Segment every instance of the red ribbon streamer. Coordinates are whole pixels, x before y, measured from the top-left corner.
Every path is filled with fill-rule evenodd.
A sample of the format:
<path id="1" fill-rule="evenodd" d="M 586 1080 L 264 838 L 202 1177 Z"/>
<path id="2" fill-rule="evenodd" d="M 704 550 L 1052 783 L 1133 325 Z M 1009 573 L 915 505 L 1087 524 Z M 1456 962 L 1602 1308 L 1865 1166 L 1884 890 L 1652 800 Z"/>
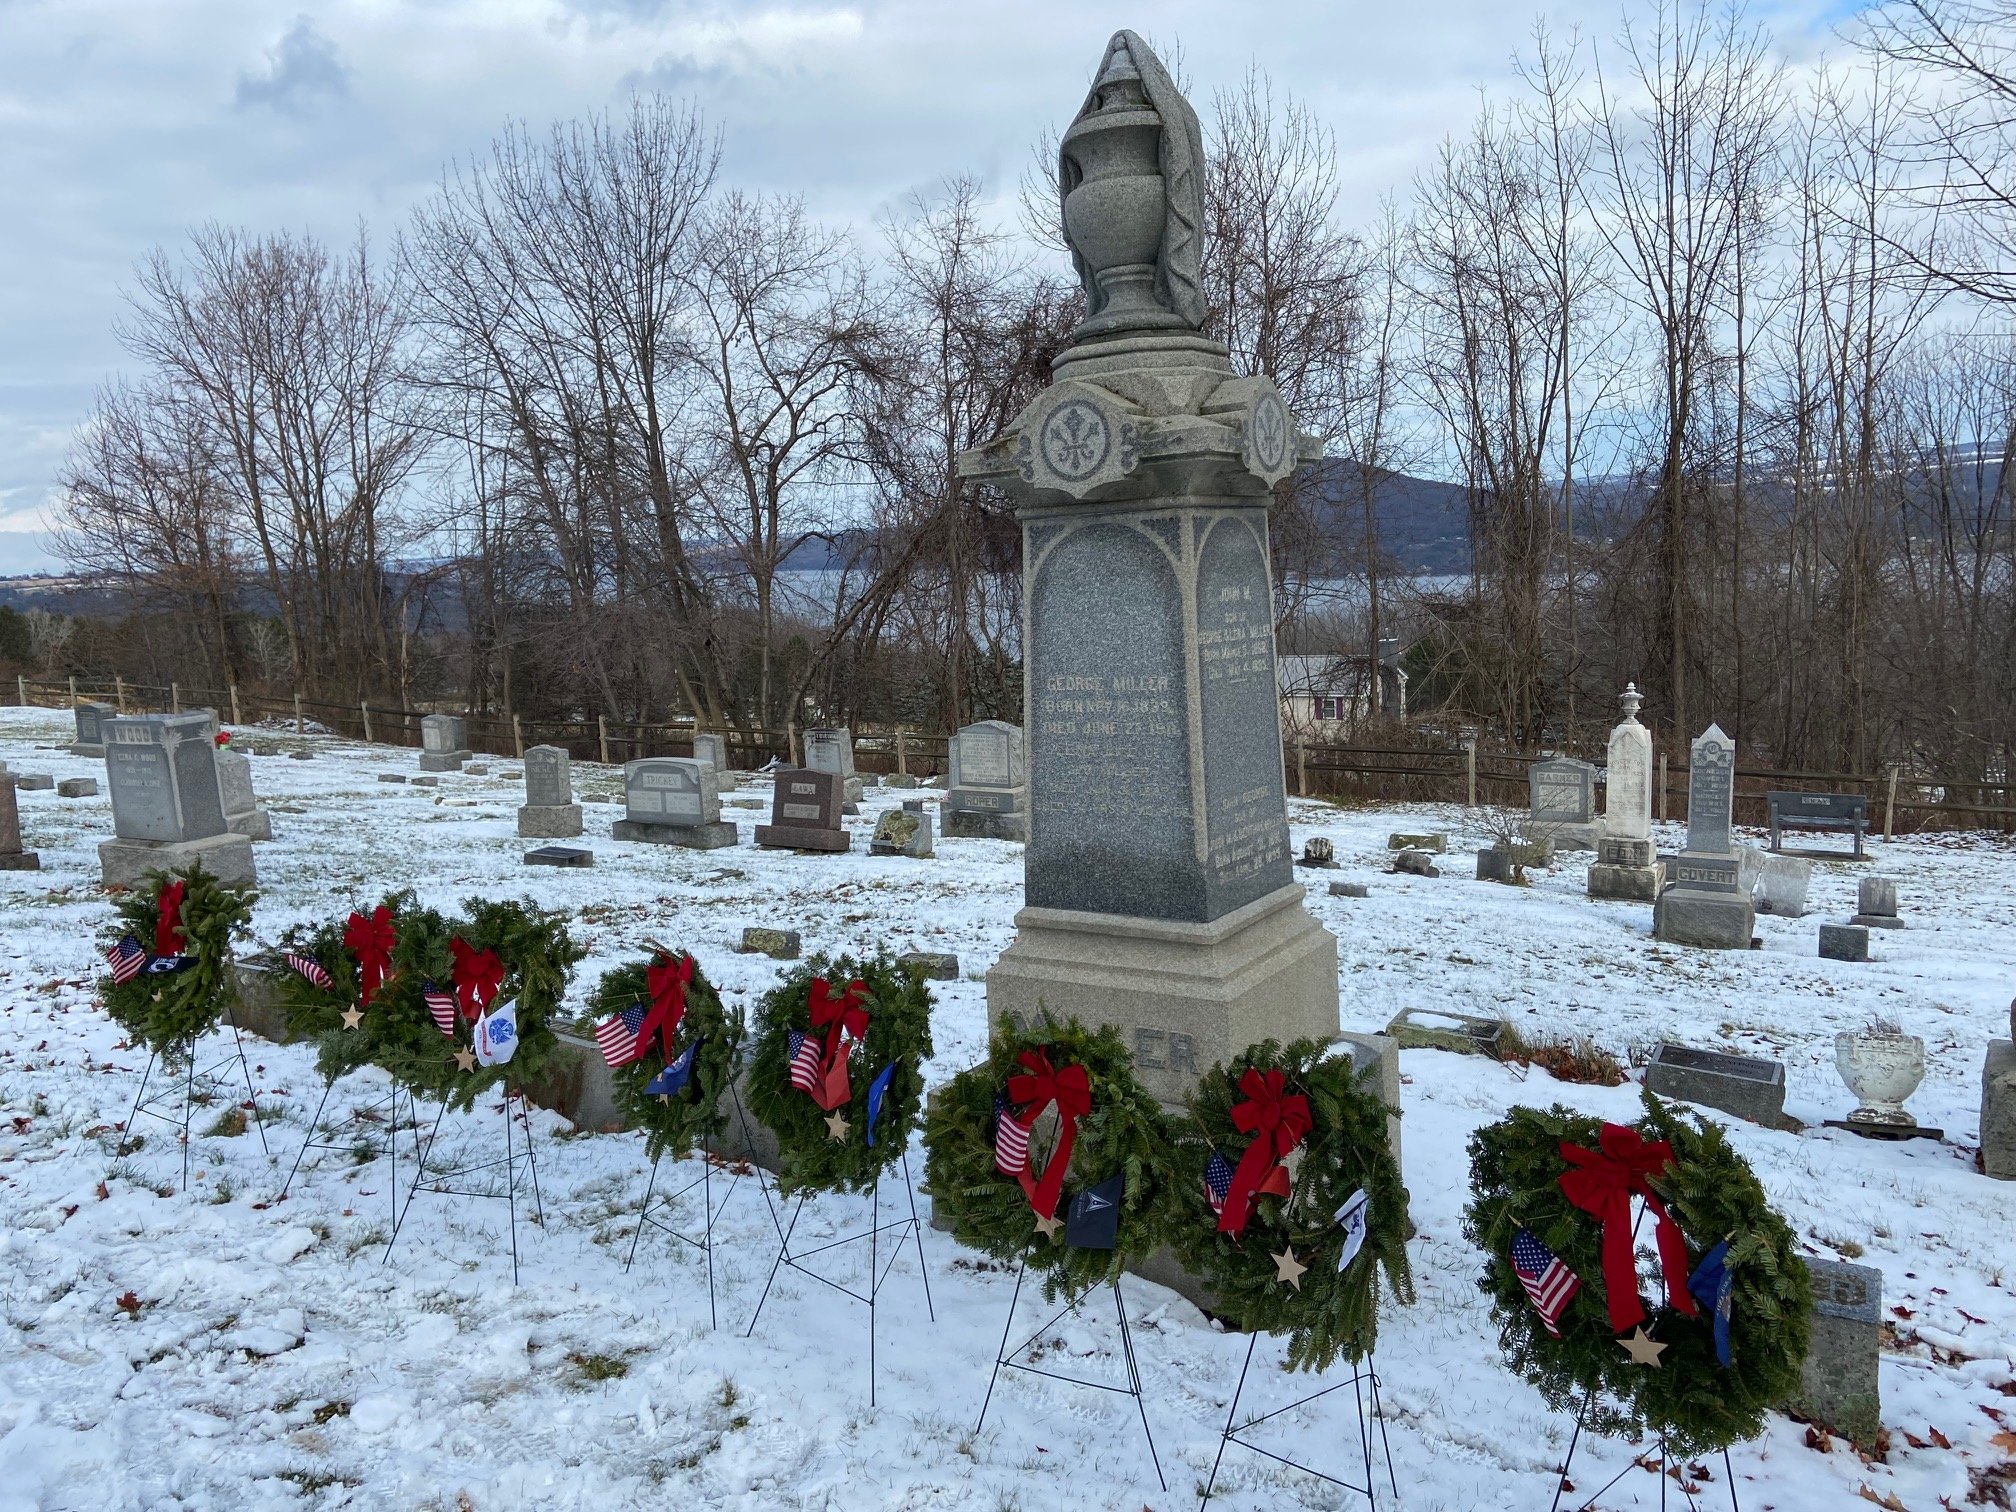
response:
<path id="1" fill-rule="evenodd" d="M 836 996 L 823 978 L 815 978 L 811 984 L 809 998 L 811 1022 L 815 1032 L 824 1026 L 828 1033 L 821 1063 L 819 1089 L 811 1094 L 819 1107 L 828 1112 L 851 1100 L 851 1083 L 848 1075 L 846 1049 L 843 1039 L 864 1040 L 870 1020 L 866 1005 L 868 990 L 863 980 L 851 980 L 843 992 Z"/>
<path id="2" fill-rule="evenodd" d="M 450 941 L 453 957 L 452 975 L 463 1018 L 474 1021 L 488 1008 L 499 992 L 504 974 L 502 962 L 493 949 L 478 951 L 459 936 Z"/>
<path id="3" fill-rule="evenodd" d="M 640 1058 L 655 1038 L 661 1041 L 664 1063 L 669 1065 L 675 1057 L 675 1034 L 686 1010 L 685 991 L 694 976 L 694 962 L 690 954 L 676 958 L 661 955 L 647 969 L 647 987 L 650 997 L 650 1008 L 638 1034 L 638 1054 Z"/>
<path id="4" fill-rule="evenodd" d="M 1648 1182 L 1674 1162 L 1670 1142 L 1648 1142 L 1633 1128 L 1604 1122 L 1599 1133 L 1599 1152 L 1562 1142 L 1559 1153 L 1575 1167 L 1558 1177 L 1559 1185 L 1572 1204 L 1596 1217 L 1602 1227 L 1604 1285 L 1609 1319 L 1614 1332 L 1622 1333 L 1639 1325 L 1646 1315 L 1638 1293 L 1632 1228 L 1631 1197 L 1642 1197 L 1655 1220 L 1655 1235 L 1669 1304 L 1684 1315 L 1695 1316 L 1699 1310 L 1686 1285 L 1689 1269 L 1684 1235 Z"/>
<path id="5" fill-rule="evenodd" d="M 180 921 L 180 910 L 186 891 L 186 883 L 177 878 L 162 887 L 158 900 L 158 911 L 153 954 L 158 957 L 171 957 L 180 953 L 176 938 L 178 934 L 186 936 Z"/>
<path id="6" fill-rule="evenodd" d="M 1236 1129 L 1254 1135 L 1237 1166 L 1218 1222 L 1218 1230 L 1238 1238 L 1250 1218 L 1252 1203 L 1262 1191 L 1275 1187 L 1274 1174 L 1287 1175 L 1278 1162 L 1303 1141 L 1313 1124 L 1306 1096 L 1285 1094 L 1285 1074 L 1280 1070 L 1249 1067 L 1241 1077 L 1240 1088 L 1248 1100 L 1232 1107 L 1230 1116 Z"/>
<path id="7" fill-rule="evenodd" d="M 357 959 L 359 971 L 359 1006 L 366 1009 L 390 972 L 392 954 L 396 943 L 396 935 L 390 908 L 380 904 L 369 918 L 359 912 L 352 912 L 346 924 L 342 943 Z"/>
<path id="8" fill-rule="evenodd" d="M 1012 1103 L 1028 1105 L 1017 1121 L 1028 1130 L 1054 1101 L 1061 1119 L 1059 1137 L 1039 1180 L 1025 1168 L 1018 1178 L 1033 1210 L 1043 1219 L 1054 1218 L 1075 1140 L 1076 1121 L 1092 1109 L 1088 1074 L 1082 1065 L 1072 1064 L 1054 1071 L 1044 1050 L 1023 1051 L 1017 1058 L 1028 1074 L 1008 1078 L 1008 1097 Z"/>

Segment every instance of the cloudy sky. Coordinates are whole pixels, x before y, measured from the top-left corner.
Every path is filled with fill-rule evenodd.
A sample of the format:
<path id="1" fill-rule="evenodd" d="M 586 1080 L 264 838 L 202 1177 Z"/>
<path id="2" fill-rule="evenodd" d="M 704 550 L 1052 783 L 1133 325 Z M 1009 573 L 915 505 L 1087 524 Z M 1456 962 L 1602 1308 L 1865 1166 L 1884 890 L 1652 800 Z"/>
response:
<path id="1" fill-rule="evenodd" d="M 537 124 L 606 107 L 643 88 L 691 96 L 725 133 L 727 177 L 750 186 L 803 194 L 822 217 L 863 223 L 912 189 L 970 170 L 1010 197 L 1035 137 L 1073 111 L 1108 34 L 1123 25 L 1180 43 L 1199 98 L 1258 64 L 1335 129 L 1348 215 L 1365 216 L 1382 193 L 1405 184 L 1443 135 L 1470 120 L 1480 90 L 1503 91 L 1537 14 L 1595 37 L 1615 33 L 1621 7 L 1646 15 L 1647 0 L 1563 0 L 1531 9 L 1519 0 L 866 0 L 404 0 L 0 0 L 0 362 L 0 574 L 42 566 L 36 534 L 49 519 L 53 474 L 94 390 L 122 361 L 112 327 L 135 258 L 207 221 L 346 237 L 361 218 L 385 241 L 451 158 L 475 155 L 508 117 Z M 1755 0 L 1750 10 L 1796 64 L 1843 48 L 1836 34 L 1856 0 Z"/>

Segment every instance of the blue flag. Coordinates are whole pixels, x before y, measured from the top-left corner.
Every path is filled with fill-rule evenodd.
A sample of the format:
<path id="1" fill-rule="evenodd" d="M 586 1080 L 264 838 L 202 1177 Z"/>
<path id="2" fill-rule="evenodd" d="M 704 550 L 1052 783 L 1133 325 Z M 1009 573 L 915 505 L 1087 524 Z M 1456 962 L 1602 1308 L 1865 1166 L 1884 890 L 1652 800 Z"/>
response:
<path id="1" fill-rule="evenodd" d="M 871 1149 L 874 1145 L 876 1120 L 897 1064 L 893 1061 L 873 1078 L 867 1094 L 866 1141 Z"/>
<path id="2" fill-rule="evenodd" d="M 1714 1341 L 1719 1364 L 1726 1370 L 1731 1366 L 1730 1326 L 1732 1309 L 1733 1278 L 1726 1264 L 1729 1242 L 1725 1239 L 1712 1248 L 1702 1259 L 1688 1280 L 1688 1289 L 1700 1304 L 1712 1312 Z"/>
<path id="3" fill-rule="evenodd" d="M 696 1037 L 685 1050 L 650 1081 L 645 1088 L 646 1095 L 674 1096 L 684 1090 L 690 1078 L 696 1053 L 701 1041 Z"/>

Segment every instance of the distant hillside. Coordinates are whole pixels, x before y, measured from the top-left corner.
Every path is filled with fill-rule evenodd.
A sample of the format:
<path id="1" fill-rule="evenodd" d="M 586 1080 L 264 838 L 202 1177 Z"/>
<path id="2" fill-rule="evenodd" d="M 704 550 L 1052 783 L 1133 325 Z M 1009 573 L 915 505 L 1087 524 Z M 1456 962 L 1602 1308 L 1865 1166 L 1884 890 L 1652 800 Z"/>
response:
<path id="1" fill-rule="evenodd" d="M 1454 575 L 1468 573 L 1471 563 L 1468 505 L 1465 491 L 1459 486 L 1381 469 L 1370 469 L 1379 548 L 1402 574 Z M 1352 515 L 1354 528 L 1368 470 L 1348 458 L 1329 458 L 1317 464 L 1325 496 L 1333 511 Z"/>

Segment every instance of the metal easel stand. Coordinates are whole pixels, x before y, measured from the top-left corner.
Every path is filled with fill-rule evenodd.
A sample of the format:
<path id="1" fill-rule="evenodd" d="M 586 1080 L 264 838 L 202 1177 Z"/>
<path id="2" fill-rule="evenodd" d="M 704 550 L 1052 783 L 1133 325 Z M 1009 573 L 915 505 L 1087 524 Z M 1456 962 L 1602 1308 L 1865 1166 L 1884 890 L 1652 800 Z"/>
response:
<path id="1" fill-rule="evenodd" d="M 1372 1419 L 1378 1422 L 1378 1438 L 1396 1505 L 1398 1492 L 1385 1421 L 1379 1398 L 1379 1379 L 1370 1354 L 1351 1364 L 1351 1377 L 1239 1424 L 1235 1423 L 1255 1350 L 1262 1335 L 1255 1333 L 1249 1337 L 1249 1346 L 1221 1436 L 1221 1443 L 1199 1505 L 1200 1510 L 1210 1499 L 1226 1447 L 1236 1445 L 1365 1497 L 1369 1505 L 1376 1508 L 1375 1475 L 1371 1429 L 1366 1410 L 1368 1394 Z M 1357 1409 L 1357 1434 L 1363 1465 L 1364 1478 L 1361 1484 L 1322 1471 L 1241 1437 L 1270 1421 L 1349 1387 Z"/>
<path id="2" fill-rule="evenodd" d="M 198 1068 L 196 1053 L 198 1040 L 192 1038 L 180 1047 L 151 1053 L 128 1118 L 121 1128 L 122 1138 L 117 1149 L 123 1155 L 139 1147 L 133 1129 L 138 1118 L 145 1115 L 177 1129 L 182 1158 L 182 1188 L 186 1191 L 189 1181 L 191 1131 L 198 1100 L 198 1082 L 206 1083 L 204 1105 L 219 1095 L 213 1090 L 219 1073 L 236 1063 L 247 1091 L 243 1107 L 258 1134 L 263 1152 L 269 1163 L 274 1160 L 259 1114 L 256 1093 L 235 1017 L 227 1007 L 223 1021 L 230 1028 L 232 1046 L 207 1068 Z M 152 1097 L 145 1095 L 157 1064 L 170 1082 Z M 184 1074 L 176 1078 L 174 1068 L 179 1061 Z M 179 1110 L 163 1111 L 179 1101 Z"/>
<path id="3" fill-rule="evenodd" d="M 334 1086 L 342 1077 L 325 1078 L 322 1094 L 305 1139 L 275 1201 L 285 1201 L 309 1150 L 335 1151 L 360 1159 L 358 1164 L 374 1163 L 381 1155 L 389 1159 L 388 1192 L 396 1223 L 398 1213 L 397 1176 L 397 1150 L 401 1101 L 404 1097 L 408 1124 L 414 1128 L 417 1154 L 417 1108 L 409 1092 L 396 1084 L 384 1095 L 352 1110 L 323 1134 L 321 1120 Z"/>
<path id="4" fill-rule="evenodd" d="M 1688 1512 L 1699 1512 L 1701 1503 L 1683 1477 L 1677 1481 L 1671 1472 L 1664 1435 L 1658 1441 L 1659 1508 L 1664 1512 L 1668 1508 L 1668 1484 L 1676 1486 Z M 1550 1512 L 1560 1512 L 1562 1496 L 1572 1488 L 1568 1475 L 1594 1394 L 1593 1387 L 1579 1410 L 1569 1448 L 1561 1464 Z M 1596 1512 L 1596 1503 L 1634 1469 L 1651 1469 L 1649 1453 L 1635 1456 L 1573 1512 Z M 1741 1512 L 1730 1455 L 1726 1448 L 1721 1452 L 1731 1512 Z"/>
<path id="5" fill-rule="evenodd" d="M 519 1283 L 519 1257 L 517 1221 L 519 1187 L 529 1176 L 534 1204 L 533 1222 L 543 1227 L 543 1203 L 538 1182 L 528 1110 L 521 1092 L 506 1088 L 501 1106 L 505 1152 L 501 1157 L 470 1162 L 430 1173 L 427 1162 L 448 1106 L 444 1101 L 428 1133 L 416 1152 L 416 1172 L 397 1217 L 381 1264 L 388 1262 L 415 1195 L 424 1184 L 430 1192 L 453 1196 L 506 1201 L 508 1209 L 514 1286 Z M 524 1124 L 522 1144 L 514 1139 L 513 1122 Z M 503 1172 L 501 1186 L 490 1173 Z M 450 1185 L 464 1181 L 473 1185 Z"/>
<path id="6" fill-rule="evenodd" d="M 765 1183 L 763 1188 L 780 1241 L 779 1252 L 744 1336 L 751 1337 L 781 1267 L 786 1266 L 868 1307 L 869 1317 L 869 1379 L 871 1408 L 876 1402 L 878 1297 L 902 1252 L 906 1232 L 915 1238 L 920 1278 L 930 1321 L 936 1322 L 921 1238 L 922 1227 L 915 1201 L 915 1191 L 906 1148 L 901 1158 L 909 1214 L 886 1224 L 880 1220 L 880 1171 L 872 1184 L 870 1222 L 866 1229 L 804 1250 L 792 1250 L 792 1239 L 811 1193 L 801 1191 L 788 1225 L 784 1223 Z M 867 1280 L 865 1290 L 834 1279 L 803 1263 L 817 1256 L 863 1243 L 868 1246 Z M 882 1234 L 895 1233 L 895 1243 L 883 1246 Z M 886 1263 L 881 1257 L 886 1247 Z"/>
<path id="7" fill-rule="evenodd" d="M 1019 1266 L 1002 1337 L 974 1433 L 976 1438 L 982 1431 L 1001 1369 L 1019 1370 L 1069 1384 L 1129 1396 L 1136 1401 L 1144 1437 L 1161 1488 L 1166 1495 L 1167 1484 L 1153 1440 L 1145 1408 L 1145 1395 L 1119 1277 L 1093 1284 L 1072 1297 L 1031 1336 L 1012 1350 L 1008 1347 L 1027 1265 L 1026 1252 Z M 1092 1292 L 1109 1285 L 1113 1295 L 1127 1377 L 1127 1385 L 1061 1374 L 1018 1358 L 1037 1346 L 1064 1317 L 1079 1313 L 1081 1305 Z"/>
<path id="8" fill-rule="evenodd" d="M 702 1141 L 700 1174 L 659 1200 L 661 1214 L 669 1212 L 679 1201 L 698 1187 L 702 1195 L 704 1225 L 698 1237 L 652 1213 L 653 1193 L 663 1154 L 653 1159 L 649 1181 L 624 1269 L 627 1274 L 634 1263 L 640 1238 L 647 1226 L 703 1252 L 706 1260 L 711 1328 L 718 1328 L 714 1259 L 714 1224 L 729 1203 L 744 1174 L 755 1169 L 732 1171 L 726 1192 L 717 1204 L 713 1198 L 712 1175 L 715 1164 L 712 1137 Z"/>

